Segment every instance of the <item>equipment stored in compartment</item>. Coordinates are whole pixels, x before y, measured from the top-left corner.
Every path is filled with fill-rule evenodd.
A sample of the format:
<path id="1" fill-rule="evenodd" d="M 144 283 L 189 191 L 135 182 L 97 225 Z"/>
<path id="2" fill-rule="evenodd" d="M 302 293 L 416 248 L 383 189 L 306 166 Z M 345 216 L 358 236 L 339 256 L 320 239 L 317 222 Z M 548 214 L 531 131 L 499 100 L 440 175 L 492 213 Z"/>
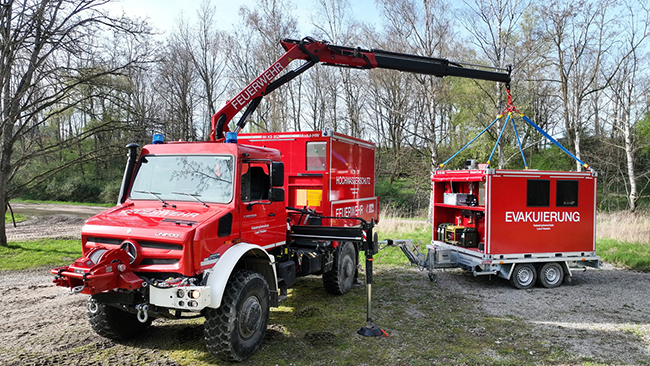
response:
<path id="1" fill-rule="evenodd" d="M 443 224 L 439 224 L 437 231 L 437 240 L 441 241 L 445 241 L 446 233 L 446 227 L 454 225 L 451 223 L 441 223 Z"/>
<path id="2" fill-rule="evenodd" d="M 466 201 L 467 203 L 468 194 L 458 193 L 444 193 L 444 203 L 450 205 L 467 205 Z"/>
<path id="3" fill-rule="evenodd" d="M 452 226 L 447 226 L 445 229 L 445 242 L 452 244 L 457 244 L 461 241 L 461 237 L 465 228 L 464 226 L 456 226 L 450 225 Z"/>
<path id="4" fill-rule="evenodd" d="M 461 241 L 460 239 L 459 245 L 466 248 L 478 248 L 478 229 L 470 227 L 465 227 L 462 232 L 461 237 Z"/>
<path id="5" fill-rule="evenodd" d="M 472 194 L 468 194 L 465 201 L 465 205 L 475 207 L 473 206 L 478 206 L 478 198 L 476 195 Z"/>

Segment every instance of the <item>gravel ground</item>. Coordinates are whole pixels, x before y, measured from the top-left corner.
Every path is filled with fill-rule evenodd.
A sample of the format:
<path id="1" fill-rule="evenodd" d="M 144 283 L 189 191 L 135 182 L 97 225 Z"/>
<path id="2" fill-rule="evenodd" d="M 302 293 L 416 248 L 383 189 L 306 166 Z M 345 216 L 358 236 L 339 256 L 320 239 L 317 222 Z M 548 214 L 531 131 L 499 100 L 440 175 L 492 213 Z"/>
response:
<path id="1" fill-rule="evenodd" d="M 527 290 L 514 290 L 508 282 L 498 278 L 474 277 L 460 270 L 438 271 L 438 283 L 431 284 L 460 294 L 490 316 L 501 318 L 517 318 L 523 320 L 545 337 L 550 344 L 582 356 L 586 362 L 597 362 L 607 364 L 650 364 L 650 324 L 647 317 L 650 312 L 650 274 L 620 269 L 604 264 L 602 269 L 575 273 L 573 285 L 564 285 L 554 289 L 534 288 Z M 175 365 L 157 353 L 155 340 L 149 340 L 145 343 L 115 343 L 98 336 L 90 329 L 85 316 L 86 296 L 69 294 L 51 284 L 52 277 L 47 269 L 25 271 L 0 272 L 0 340 L 0 365 L 141 365 Z M 30 219 L 7 233 L 10 238 L 62 237 L 77 238 L 83 219 L 72 213 L 63 216 L 59 214 Z M 186 336 L 186 328 L 170 327 L 164 335 L 157 333 L 157 337 L 172 337 Z M 83 352 L 79 359 L 79 346 L 92 352 Z M 428 281 L 426 273 L 422 273 L 422 281 Z M 112 349 L 109 353 L 101 353 L 107 349 Z M 198 333 L 188 336 L 199 337 Z"/>
<path id="2" fill-rule="evenodd" d="M 455 291 L 475 303 L 479 309 L 490 315 L 503 318 L 516 317 L 526 321 L 545 335 L 550 343 L 562 347 L 569 346 L 571 351 L 588 359 L 594 359 L 607 364 L 650 364 L 650 274 L 621 269 L 604 263 L 601 269 L 575 272 L 572 285 L 565 285 L 552 289 L 536 287 L 526 290 L 516 290 L 506 281 L 499 278 L 475 277 L 460 270 L 438 272 L 438 286 Z"/>

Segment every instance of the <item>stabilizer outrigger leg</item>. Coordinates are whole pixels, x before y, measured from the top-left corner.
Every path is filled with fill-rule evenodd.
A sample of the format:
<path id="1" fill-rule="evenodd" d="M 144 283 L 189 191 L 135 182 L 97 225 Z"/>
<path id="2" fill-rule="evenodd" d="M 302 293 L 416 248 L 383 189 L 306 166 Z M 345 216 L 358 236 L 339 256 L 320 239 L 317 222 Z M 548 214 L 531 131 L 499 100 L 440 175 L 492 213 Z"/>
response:
<path id="1" fill-rule="evenodd" d="M 372 235 L 372 224 L 366 231 L 366 237 L 364 241 L 364 245 L 366 261 L 366 278 L 367 300 L 367 312 L 366 325 L 360 328 L 357 333 L 360 335 L 368 337 L 387 336 L 389 335 L 372 321 L 371 311 L 372 289 L 373 275 L 373 255 L 378 253 L 378 246 L 379 244 L 377 234 Z"/>

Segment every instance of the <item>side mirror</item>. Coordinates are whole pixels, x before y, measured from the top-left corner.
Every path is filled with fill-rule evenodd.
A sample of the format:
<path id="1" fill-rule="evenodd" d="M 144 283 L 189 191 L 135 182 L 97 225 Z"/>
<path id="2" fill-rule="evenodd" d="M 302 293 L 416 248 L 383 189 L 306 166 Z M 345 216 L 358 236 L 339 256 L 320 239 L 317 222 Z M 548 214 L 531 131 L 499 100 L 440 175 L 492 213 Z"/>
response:
<path id="1" fill-rule="evenodd" d="M 271 188 L 269 191 L 269 197 L 271 202 L 280 202 L 285 200 L 285 192 L 283 188 Z"/>
<path id="2" fill-rule="evenodd" d="M 271 165 L 271 185 L 274 187 L 280 187 L 284 185 L 284 164 L 281 162 L 272 162 Z M 284 200 L 284 198 L 281 199 Z"/>

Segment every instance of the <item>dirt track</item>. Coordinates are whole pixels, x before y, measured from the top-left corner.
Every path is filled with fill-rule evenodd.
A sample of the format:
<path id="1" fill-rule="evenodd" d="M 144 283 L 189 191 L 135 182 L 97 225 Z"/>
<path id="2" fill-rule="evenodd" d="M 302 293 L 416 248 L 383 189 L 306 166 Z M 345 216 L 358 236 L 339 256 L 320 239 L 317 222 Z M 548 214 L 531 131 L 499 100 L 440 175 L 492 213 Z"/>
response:
<path id="1" fill-rule="evenodd" d="M 605 265 L 603 269 L 576 274 L 573 285 L 551 289 L 535 288 L 528 290 L 514 290 L 507 282 L 500 279 L 476 278 L 457 270 L 438 272 L 438 283 L 429 283 L 425 273 L 413 273 L 422 277 L 415 291 L 431 291 L 438 287 L 461 295 L 480 310 L 494 317 L 523 319 L 552 345 L 583 357 L 587 360 L 610 364 L 650 364 L 650 274 L 633 272 Z M 52 278 L 47 269 L 26 271 L 0 272 L 0 340 L 0 365 L 142 365 L 173 365 L 158 348 L 173 339 L 186 338 L 202 340 L 202 326 L 194 324 L 180 325 L 176 322 L 156 321 L 156 338 L 118 344 L 100 337 L 91 331 L 85 316 L 86 296 L 72 295 L 50 284 Z M 28 220 L 8 233 L 11 238 L 60 237 L 78 237 L 83 220 L 74 212 L 63 216 L 59 214 Z M 504 342 L 509 335 L 505 334 L 493 342 Z M 93 213 L 87 208 L 81 208 L 86 213 Z M 88 352 L 79 352 L 80 347 Z"/>
<path id="2" fill-rule="evenodd" d="M 28 220 L 18 223 L 16 228 L 11 223 L 7 223 L 7 237 L 9 241 L 15 241 L 30 240 L 42 238 L 73 239 L 80 238 L 80 229 L 86 219 L 106 209 L 105 207 L 66 205 L 44 204 L 32 204 L 16 203 L 12 205 L 14 212 L 24 214 L 28 216 Z"/>

